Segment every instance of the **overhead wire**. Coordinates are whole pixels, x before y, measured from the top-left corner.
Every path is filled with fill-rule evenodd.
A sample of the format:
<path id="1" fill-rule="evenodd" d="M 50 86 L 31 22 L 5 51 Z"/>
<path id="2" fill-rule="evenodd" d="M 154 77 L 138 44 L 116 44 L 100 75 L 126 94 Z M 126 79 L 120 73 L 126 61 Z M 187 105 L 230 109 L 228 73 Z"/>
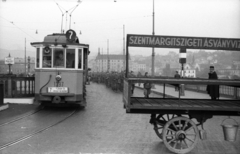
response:
<path id="1" fill-rule="evenodd" d="M 8 22 L 16 27 L 25 34 L 32 38 L 33 39 L 37 41 L 37 39 L 36 39 L 24 31 L 19 27 L 15 24 L 14 23 L 14 22 L 7 19 L 1 16 L 0 17 Z"/>

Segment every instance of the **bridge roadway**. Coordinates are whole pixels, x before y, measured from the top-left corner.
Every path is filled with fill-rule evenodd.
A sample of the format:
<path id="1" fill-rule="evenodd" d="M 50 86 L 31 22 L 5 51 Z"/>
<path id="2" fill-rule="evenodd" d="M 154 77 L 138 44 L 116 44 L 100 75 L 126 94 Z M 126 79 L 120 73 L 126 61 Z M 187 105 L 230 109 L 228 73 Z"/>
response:
<path id="1" fill-rule="evenodd" d="M 150 114 L 126 114 L 126 112 L 123 108 L 122 93 L 118 92 L 114 92 L 109 88 L 102 84 L 91 83 L 90 85 L 87 85 L 87 98 L 88 106 L 84 109 L 79 111 L 71 118 L 31 138 L 0 151 L 1 154 L 52 154 L 161 154 L 173 154 L 165 146 L 162 140 L 158 138 L 153 129 L 153 125 L 149 124 Z M 221 122 L 227 117 L 219 116 L 208 120 L 204 125 L 204 127 L 207 132 L 207 140 L 200 140 L 195 148 L 189 153 L 196 154 L 240 154 L 240 133 L 238 133 L 237 140 L 236 142 L 230 142 L 224 141 L 223 132 L 221 126 Z M 22 128 L 22 133 L 28 131 L 27 125 L 29 121 L 23 119 L 21 124 Z M 143 95 L 143 91 L 137 87 L 134 92 L 134 95 L 138 96 Z M 41 118 L 35 118 L 35 124 L 42 123 Z M 2 117 L 7 115 L 8 110 L 4 110 L 0 115 Z M 239 124 L 240 122 L 240 117 L 233 117 Z M 152 93 L 153 96 L 160 96 L 155 93 Z M 1 134 L 5 132 L 0 128 Z M 49 119 L 45 119 L 47 123 Z"/>

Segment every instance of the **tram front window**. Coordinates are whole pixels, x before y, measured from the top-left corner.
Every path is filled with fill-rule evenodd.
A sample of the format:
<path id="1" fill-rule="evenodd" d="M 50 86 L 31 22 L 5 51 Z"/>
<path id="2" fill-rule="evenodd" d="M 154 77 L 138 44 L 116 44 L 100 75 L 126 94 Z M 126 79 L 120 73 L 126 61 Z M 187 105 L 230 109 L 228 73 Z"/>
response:
<path id="1" fill-rule="evenodd" d="M 43 67 L 46 68 L 50 68 L 51 66 L 51 58 L 50 60 L 51 57 L 44 56 L 43 59 Z"/>
<path id="2" fill-rule="evenodd" d="M 50 68 L 51 67 L 52 51 L 51 49 L 44 49 L 43 55 L 43 59 L 42 64 L 43 68 Z"/>
<path id="3" fill-rule="evenodd" d="M 39 59 L 40 55 L 39 57 L 40 53 L 40 49 L 38 48 L 37 47 L 36 58 L 36 68 L 39 68 Z"/>
<path id="4" fill-rule="evenodd" d="M 67 49 L 66 53 L 67 52 L 66 56 L 67 62 L 67 66 L 66 64 L 67 68 L 75 68 L 75 49 Z"/>
<path id="5" fill-rule="evenodd" d="M 78 65 L 78 69 L 81 69 L 82 67 L 82 49 L 79 49 L 78 52 L 79 57 L 78 58 L 79 62 Z"/>
<path id="6" fill-rule="evenodd" d="M 64 67 L 65 66 L 64 63 L 65 63 L 64 56 L 64 50 L 62 49 L 55 49 L 54 56 L 54 66 L 57 67 Z"/>

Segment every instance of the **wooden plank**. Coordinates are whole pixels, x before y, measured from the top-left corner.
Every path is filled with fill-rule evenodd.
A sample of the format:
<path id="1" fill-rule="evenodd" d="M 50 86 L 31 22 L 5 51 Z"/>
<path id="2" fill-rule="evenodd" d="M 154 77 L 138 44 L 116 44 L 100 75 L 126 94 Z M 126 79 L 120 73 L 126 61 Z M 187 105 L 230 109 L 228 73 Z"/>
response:
<path id="1" fill-rule="evenodd" d="M 166 110 L 164 109 L 170 110 L 168 109 L 183 110 L 196 110 L 223 111 L 240 111 L 240 107 L 236 105 L 237 103 L 238 102 L 233 102 L 228 100 L 224 101 L 220 101 L 202 100 L 190 100 L 192 99 L 186 100 L 179 100 L 173 99 L 175 100 L 167 99 L 158 99 L 140 98 L 134 99 L 132 98 L 133 105 L 132 108 L 136 108 L 134 107 L 145 109 L 143 108 L 150 109 L 159 109 Z"/>

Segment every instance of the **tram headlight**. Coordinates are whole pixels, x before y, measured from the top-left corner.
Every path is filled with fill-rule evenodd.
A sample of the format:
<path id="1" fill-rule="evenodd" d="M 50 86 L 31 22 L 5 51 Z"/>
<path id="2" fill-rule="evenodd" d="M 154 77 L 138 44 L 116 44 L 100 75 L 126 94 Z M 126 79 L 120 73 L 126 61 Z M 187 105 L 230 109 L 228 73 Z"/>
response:
<path id="1" fill-rule="evenodd" d="M 58 82 L 61 81 L 62 78 L 61 75 L 57 75 L 55 78 Z"/>

